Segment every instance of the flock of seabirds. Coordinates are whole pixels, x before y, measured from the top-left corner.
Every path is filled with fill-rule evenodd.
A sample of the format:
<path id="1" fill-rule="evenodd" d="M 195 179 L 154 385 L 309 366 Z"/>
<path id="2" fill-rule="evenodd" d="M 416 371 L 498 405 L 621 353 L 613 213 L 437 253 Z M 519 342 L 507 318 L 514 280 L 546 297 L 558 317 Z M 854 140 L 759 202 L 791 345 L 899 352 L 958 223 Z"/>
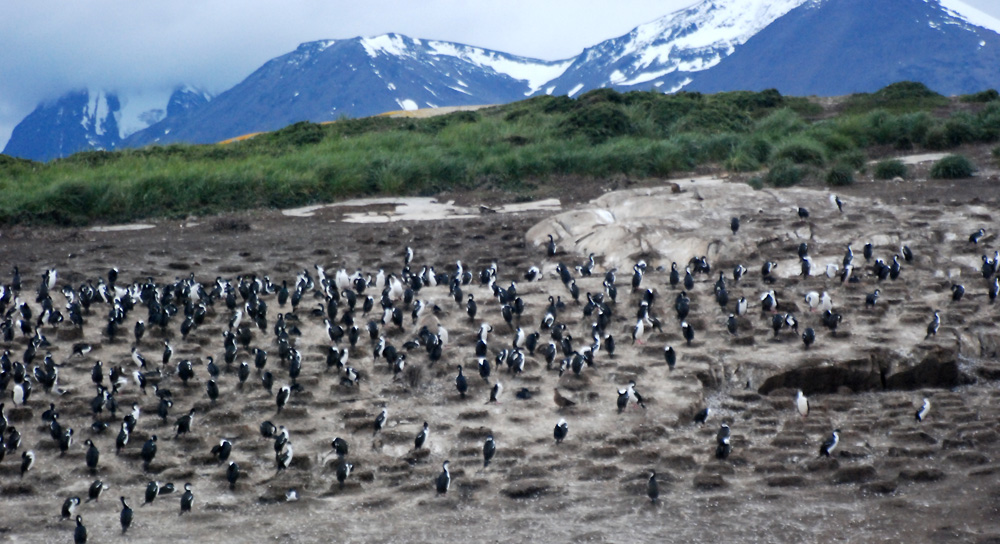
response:
<path id="1" fill-rule="evenodd" d="M 197 432 L 197 409 L 174 413 L 175 402 L 196 398 L 225 403 L 218 385 L 225 375 L 235 374 L 237 396 L 248 381 L 258 382 L 274 400 L 277 415 L 303 387 L 297 381 L 304 369 L 300 324 L 322 322 L 329 340 L 324 372 L 335 373 L 343 386 L 354 386 L 380 372 L 398 379 L 408 365 L 432 365 L 446 357 L 476 361 L 479 378 L 492 383 L 487 403 L 497 403 L 503 392 L 502 375 L 523 373 L 526 357 L 543 358 L 550 372 L 579 374 L 600 359 L 615 356 L 615 330 L 627 331 L 621 323 L 632 323 L 630 343 L 642 343 L 647 329 L 662 329 L 666 318 L 658 315 L 664 306 L 674 313 L 686 345 L 699 333 L 687 320 L 696 276 L 716 277 L 706 257 L 693 258 L 682 271 L 674 262 L 665 283 L 677 294 L 666 305 L 659 301 L 660 280 L 648 280 L 646 263 L 637 261 L 627 282 L 620 281 L 617 268 L 604 271 L 603 292 L 580 294 L 575 279 L 599 274 L 593 253 L 579 267 L 556 263 L 554 274 L 563 285 L 551 294 L 535 331 L 520 327 L 527 306 L 518 292 L 518 281 L 537 282 L 546 275 L 536 266 L 503 281 L 496 263 L 475 272 L 457 262 L 449 274 L 413 265 L 414 250 L 406 247 L 400 271 L 350 274 L 343 268 L 331 276 L 319 265 L 301 271 L 291 282 L 274 283 L 267 277 L 245 276 L 202 283 L 193 275 L 163 284 L 149 278 L 123 283 L 116 268 L 76 286 L 59 283 L 57 269 L 44 270 L 33 292 L 25 289 L 16 265 L 10 283 L 0 285 L 1 393 L 16 408 L 47 405 L 35 430 L 14 427 L 0 402 L 0 459 L 20 453 L 20 479 L 30 478 L 36 463 L 62 463 L 78 431 L 62 424 L 59 411 L 65 396 L 94 391 L 89 404 L 93 417 L 86 446 L 85 465 L 96 476 L 103 457 L 138 447 L 144 473 L 156 459 L 160 441 L 155 433 L 140 445 L 129 440 L 138 425 L 151 425 L 142 409 L 153 410 L 163 426 L 173 421 L 174 437 Z M 842 262 L 819 270 L 810 257 L 808 243 L 797 248 L 803 276 L 823 273 L 842 282 L 869 282 L 876 286 L 863 301 L 867 307 L 879 304 L 878 282 L 896 280 L 914 253 L 904 244 L 888 261 L 875 255 L 872 243 L 863 246 L 860 260 L 848 243 Z M 61 327 L 83 328 L 87 322 L 100 327 L 103 343 L 131 343 L 131 359 L 117 364 L 90 360 L 91 343 L 75 342 L 69 356 L 57 361 L 45 334 Z M 732 335 L 739 335 L 739 316 L 752 311 L 744 296 L 732 301 L 728 290 L 750 272 L 739 264 L 732 270 L 719 270 L 712 292 Z M 221 361 L 208 356 L 206 364 L 173 357 L 174 346 L 213 321 L 224 328 Z M 448 332 L 435 316 L 448 311 L 422 297 L 429 292 L 446 293 L 458 311 L 467 313 L 469 331 L 477 330 L 475 345 L 450 346 Z M 805 350 L 818 339 L 811 326 L 801 331 L 793 313 L 782 313 L 774 290 L 767 290 L 753 304 L 771 324 L 775 336 L 787 329 L 800 336 Z M 274 466 L 279 472 L 290 467 L 295 450 L 288 429 L 265 420 L 259 427 L 262 437 L 274 442 Z M 834 334 L 842 319 L 827 292 L 808 292 L 803 299 L 812 312 L 822 312 L 821 323 Z M 231 489 L 244 476 L 229 440 L 221 438 L 210 452 L 223 466 Z M 982 255 L 982 274 L 991 303 L 1000 292 L 1000 254 Z M 337 456 L 336 478 L 342 487 L 352 472 L 347 439 L 335 437 L 328 454 Z M 24 434 L 48 437 L 57 444 L 61 456 L 43 460 L 22 445 Z M 87 542 L 87 529 L 79 512 L 81 498 L 74 496 L 62 503 L 61 517 L 75 522 L 74 541 Z M 616 408 L 620 413 L 631 406 L 646 407 L 634 381 L 617 390 Z M 76 383 L 64 390 L 60 368 L 91 364 L 91 384 Z M 726 460 L 732 450 L 729 425 L 722 423 L 716 436 L 715 457 Z M 149 480 L 142 505 L 175 491 L 174 484 Z M 486 312 L 498 312 L 509 329 L 509 339 L 481 319 L 480 304 Z M 452 480 L 447 459 L 429 488 L 447 494 Z M 179 514 L 190 512 L 195 504 L 195 484 L 188 482 L 179 496 Z M 128 497 L 120 496 L 122 534 L 131 527 L 135 514 Z M 830 456 L 838 445 L 841 433 L 837 428 L 819 445 L 819 455 Z M 464 400 L 471 379 L 458 364 L 453 386 Z M 483 468 L 488 467 L 498 448 L 491 434 L 482 445 Z M 557 445 L 568 437 L 570 424 L 560 417 L 551 434 Z M 776 283 L 775 262 L 767 261 L 758 270 L 764 284 Z M 583 330 L 577 338 L 566 324 L 566 315 L 582 313 Z M 388 421 L 388 406 L 372 418 L 372 432 L 377 435 Z M 666 346 L 662 354 L 671 371 L 683 346 Z M 647 479 L 648 498 L 655 503 L 660 495 L 655 470 Z M 792 405 L 804 418 L 809 412 L 808 399 L 799 391 Z M 560 411 L 576 403 L 555 388 L 552 399 Z M 107 486 L 98 478 L 89 488 L 87 502 L 98 499 Z M 942 319 L 936 309 L 926 327 L 927 338 L 936 334 Z M 413 442 L 418 450 L 426 444 L 430 428 L 426 421 Z M 550 265 L 561 255 L 551 234 L 546 249 Z M 930 402 L 925 398 L 914 416 L 918 422 L 929 416 Z M 694 416 L 695 423 L 705 424 L 711 410 L 707 406 Z M 981 229 L 969 235 L 968 244 L 977 244 L 986 233 Z M 965 286 L 953 285 L 953 301 L 963 298 Z M 204 388 L 188 388 L 205 372 Z M 729 228 L 737 236 L 741 221 L 734 217 Z M 522 388 L 515 396 L 526 399 L 534 393 Z M 297 500 L 297 491 L 290 488 L 285 499 Z M 808 218 L 809 210 L 798 208 L 798 217 Z M 844 202 L 831 198 L 841 212 Z"/>

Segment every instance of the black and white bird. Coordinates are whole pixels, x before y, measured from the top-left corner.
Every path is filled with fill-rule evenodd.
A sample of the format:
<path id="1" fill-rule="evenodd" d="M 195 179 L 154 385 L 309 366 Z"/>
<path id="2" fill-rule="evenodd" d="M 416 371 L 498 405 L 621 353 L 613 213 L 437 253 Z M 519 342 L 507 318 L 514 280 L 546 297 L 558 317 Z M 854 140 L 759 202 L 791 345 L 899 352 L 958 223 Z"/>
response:
<path id="1" fill-rule="evenodd" d="M 488 400 L 487 404 L 492 403 L 497 403 L 500 396 L 503 390 L 503 386 L 498 380 L 491 389 L 489 401 Z"/>
<path id="2" fill-rule="evenodd" d="M 227 469 L 227 480 L 229 484 L 231 490 L 234 490 L 237 482 L 240 476 L 240 469 L 238 465 L 235 461 L 231 461 Z"/>
<path id="3" fill-rule="evenodd" d="M 429 431 L 429 427 L 427 422 L 425 421 L 422 429 L 414 439 L 414 449 L 417 450 L 421 449 L 424 445 L 428 437 Z"/>
<path id="4" fill-rule="evenodd" d="M 94 443 L 89 438 L 83 443 L 87 446 L 87 450 L 85 458 L 86 464 L 92 473 L 96 472 L 100 456 L 100 452 Z"/>
<path id="5" fill-rule="evenodd" d="M 88 498 L 87 502 L 99 500 L 100 495 L 109 487 L 100 480 L 95 480 L 88 489 Z"/>
<path id="6" fill-rule="evenodd" d="M 184 488 L 184 492 L 181 497 L 180 502 L 180 510 L 179 515 L 182 515 L 186 512 L 190 512 L 192 508 L 194 501 L 194 495 L 191 489 L 192 484 L 188 483 L 185 483 Z"/>
<path id="7" fill-rule="evenodd" d="M 331 443 L 332 448 L 339 457 L 343 457 L 347 455 L 349 450 L 349 445 L 347 441 L 340 437 L 335 437 Z"/>
<path id="8" fill-rule="evenodd" d="M 275 460 L 277 471 L 285 470 L 289 468 L 294 456 L 294 451 L 291 442 L 285 441 L 281 449 L 276 451 Z"/>
<path id="9" fill-rule="evenodd" d="M 927 327 L 927 333 L 925 337 L 925 340 L 931 337 L 931 336 L 935 336 L 940 326 L 940 310 L 935 310 L 931 321 Z"/>
<path id="10" fill-rule="evenodd" d="M 659 487 L 656 478 L 656 474 L 653 470 L 647 482 L 647 495 L 650 499 L 653 504 L 657 502 L 659 495 Z"/>
<path id="11" fill-rule="evenodd" d="M 141 450 L 140 455 L 144 464 L 144 469 L 148 470 L 148 468 L 154 459 L 157 451 L 157 435 L 152 435 L 144 444 Z"/>
<path id="12" fill-rule="evenodd" d="M 119 517 L 120 524 L 122 528 L 122 534 L 125 534 L 130 527 L 133 521 L 134 513 L 131 507 L 127 503 L 127 498 L 121 495 L 120 499 L 122 506 Z"/>
<path id="13" fill-rule="evenodd" d="M 636 322 L 632 329 L 632 342 L 633 344 L 637 343 L 641 345 L 642 343 L 642 337 L 644 333 L 644 324 L 645 318 L 640 317 Z"/>
<path id="14" fill-rule="evenodd" d="M 696 413 L 693 420 L 694 424 L 704 424 L 708 419 L 711 413 L 710 407 L 706 407 Z"/>
<path id="15" fill-rule="evenodd" d="M 725 460 L 731 454 L 732 448 L 730 441 L 730 429 L 728 425 L 724 423 L 722 423 L 717 434 L 717 446 L 715 454 L 716 459 Z"/>
<path id="16" fill-rule="evenodd" d="M 681 326 L 682 334 L 687 344 L 690 345 L 694 338 L 695 332 L 693 327 L 686 321 L 682 321 Z"/>
<path id="17" fill-rule="evenodd" d="M 952 301 L 957 302 L 961 300 L 964 295 L 965 291 L 964 285 L 956 284 L 951 285 L 952 295 Z"/>
<path id="18" fill-rule="evenodd" d="M 277 412 L 281 411 L 287 403 L 290 397 L 291 391 L 291 387 L 287 385 L 283 385 L 279 390 L 276 396 L 275 401 L 276 399 Z"/>
<path id="19" fill-rule="evenodd" d="M 177 419 L 175 423 L 176 431 L 175 438 L 179 437 L 181 434 L 185 434 L 190 432 L 194 421 L 194 417 L 196 410 L 195 408 L 191 408 L 188 413 Z"/>
<path id="20" fill-rule="evenodd" d="M 87 529 L 84 525 L 82 521 L 82 517 L 78 514 L 76 517 L 76 526 L 74 532 L 74 544 L 86 544 L 88 538 L 87 533 Z"/>
<path id="21" fill-rule="evenodd" d="M 211 448 L 211 454 L 221 463 L 222 463 L 228 460 L 232 451 L 232 443 L 226 439 L 221 439 L 219 443 Z"/>
<path id="22" fill-rule="evenodd" d="M 463 373 L 463 369 L 462 365 L 458 365 L 458 375 L 455 379 L 456 388 L 460 394 L 461 398 L 465 398 L 466 393 L 468 389 L 468 383 L 466 378 Z"/>
<path id="23" fill-rule="evenodd" d="M 336 475 L 338 482 L 340 488 L 342 489 L 354 466 L 353 464 L 349 463 L 342 459 L 338 464 L 336 471 Z"/>
<path id="24" fill-rule="evenodd" d="M 561 418 L 555 426 L 553 435 L 557 444 L 560 444 L 566 437 L 568 433 L 568 424 L 564 418 Z"/>
<path id="25" fill-rule="evenodd" d="M 810 328 L 806 328 L 802 335 L 802 339 L 806 350 L 809 348 L 815 341 L 816 336 L 813 328 L 809 327 Z"/>
<path id="26" fill-rule="evenodd" d="M 150 481 L 147 485 L 144 496 L 144 502 L 142 506 L 152 503 L 158 495 L 160 487 L 159 482 L 155 481 Z"/>
<path id="27" fill-rule="evenodd" d="M 22 460 L 20 468 L 20 474 L 22 478 L 27 471 L 31 470 L 35 462 L 36 457 L 34 452 L 29 450 L 22 453 Z"/>
<path id="28" fill-rule="evenodd" d="M 438 494 L 446 494 L 450 486 L 451 478 L 448 467 L 451 461 L 445 460 L 442 465 L 442 471 L 438 476 L 436 480 L 436 489 Z"/>
<path id="29" fill-rule="evenodd" d="M 981 238 L 985 236 L 985 230 L 981 228 L 969 236 L 969 242 L 974 244 L 978 244 L 978 242 Z"/>
<path id="30" fill-rule="evenodd" d="M 485 440 L 483 448 L 484 469 L 487 467 L 494 456 L 496 452 L 496 444 L 494 439 L 492 435 L 488 435 Z"/>
<path id="31" fill-rule="evenodd" d="M 664 358 L 669 370 L 673 370 L 676 364 L 677 358 L 676 352 L 672 346 L 667 345 L 664 349 Z"/>
<path id="32" fill-rule="evenodd" d="M 809 307 L 810 311 L 815 311 L 820 303 L 820 294 L 815 291 L 809 291 L 805 296 L 805 302 Z"/>
<path id="33" fill-rule="evenodd" d="M 775 293 L 773 290 L 764 293 L 760 296 L 762 312 L 767 312 L 776 311 L 778 306 Z"/>
<path id="34" fill-rule="evenodd" d="M 804 417 L 808 416 L 809 410 L 809 403 L 808 399 L 801 390 L 798 390 L 795 400 L 795 406 L 799 414 Z"/>
<path id="35" fill-rule="evenodd" d="M 63 519 L 65 520 L 73 518 L 75 516 L 76 510 L 81 502 L 81 498 L 75 496 L 74 497 L 70 497 L 65 500 L 62 506 L 61 514 Z"/>
<path id="36" fill-rule="evenodd" d="M 929 412 L 930 408 L 930 403 L 928 399 L 924 397 L 922 405 L 915 413 L 915 418 L 917 422 L 921 422 L 925 419 Z"/>
<path id="37" fill-rule="evenodd" d="M 830 455 L 837 446 L 839 442 L 840 429 L 835 429 L 827 439 L 821 444 L 819 452 L 820 456 L 824 456 L 829 457 Z"/>
<path id="38" fill-rule="evenodd" d="M 740 227 L 740 222 L 739 217 L 733 217 L 731 218 L 730 227 L 733 234 L 735 235 L 738 231 Z"/>
<path id="39" fill-rule="evenodd" d="M 374 423 L 374 431 L 373 435 L 381 431 L 386 422 L 387 418 L 387 407 L 383 406 L 379 415 L 375 418 Z"/>
<path id="40" fill-rule="evenodd" d="M 875 306 L 880 295 L 880 290 L 875 288 L 874 292 L 870 293 L 866 295 L 866 307 L 873 307 Z"/>

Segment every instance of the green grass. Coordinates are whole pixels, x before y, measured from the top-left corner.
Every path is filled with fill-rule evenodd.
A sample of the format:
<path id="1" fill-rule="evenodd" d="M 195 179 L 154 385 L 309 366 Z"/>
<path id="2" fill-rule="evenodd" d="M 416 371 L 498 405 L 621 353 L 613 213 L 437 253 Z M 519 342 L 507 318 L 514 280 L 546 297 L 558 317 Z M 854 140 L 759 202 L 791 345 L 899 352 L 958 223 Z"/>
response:
<path id="1" fill-rule="evenodd" d="M 892 179 L 896 177 L 906 178 L 908 173 L 906 165 L 901 161 L 894 159 L 880 161 L 875 165 L 874 174 L 875 178 L 885 180 Z"/>
<path id="2" fill-rule="evenodd" d="M 959 179 L 971 177 L 975 172 L 975 167 L 969 159 L 961 155 L 948 155 L 934 163 L 931 168 L 931 177 L 941 179 Z"/>
<path id="3" fill-rule="evenodd" d="M 374 194 L 433 195 L 442 191 L 487 188 L 510 192 L 515 199 L 527 199 L 551 176 L 576 176 L 585 180 L 620 175 L 640 178 L 673 176 L 709 165 L 740 172 L 768 171 L 756 185 L 786 186 L 863 168 L 871 146 L 888 146 L 899 149 L 949 149 L 961 144 L 1000 142 L 1000 102 L 989 92 L 966 99 L 973 105 L 951 114 L 941 108 L 955 102 L 905 81 L 871 94 L 850 96 L 842 114 L 824 117 L 819 106 L 805 98 L 781 96 L 776 90 L 722 94 L 592 91 L 575 98 L 544 96 L 473 112 L 462 112 L 426 119 L 388 118 L 344 119 L 325 125 L 303 122 L 246 140 L 223 145 L 168 145 L 118 151 L 88 151 L 45 164 L 0 156 L 0 224 L 20 223 L 85 224 L 95 222 L 126 222 L 151 217 L 175 217 L 244 209 L 288 207 Z M 838 174 L 835 184 L 847 178 Z"/>

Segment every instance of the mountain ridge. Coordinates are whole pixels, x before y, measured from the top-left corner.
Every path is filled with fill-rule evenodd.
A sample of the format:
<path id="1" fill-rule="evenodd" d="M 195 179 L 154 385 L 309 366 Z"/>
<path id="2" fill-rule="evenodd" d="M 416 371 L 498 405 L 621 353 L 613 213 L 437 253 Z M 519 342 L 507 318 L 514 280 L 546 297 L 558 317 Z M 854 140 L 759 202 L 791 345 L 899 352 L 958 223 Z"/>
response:
<path id="1" fill-rule="evenodd" d="M 944 94 L 960 94 L 1000 86 L 1000 33 L 1000 22 L 956 0 L 904 0 L 874 4 L 857 0 L 707 0 L 634 27 L 629 33 L 600 42 L 567 59 L 546 61 L 453 42 L 415 38 L 397 34 L 304 42 L 294 50 L 269 60 L 239 83 L 212 99 L 196 100 L 171 113 L 169 104 L 159 117 L 152 114 L 141 123 L 118 123 L 121 115 L 112 120 L 90 118 L 73 92 L 53 105 L 41 106 L 17 126 L 3 153 L 44 161 L 85 149 L 111 149 L 177 142 L 212 143 L 249 133 L 274 130 L 299 121 L 320 122 L 397 110 L 510 102 L 544 94 L 575 95 L 598 88 L 668 92 L 777 89 L 784 94 L 831 95 L 873 91 L 897 80 L 917 80 Z M 115 121 L 118 140 L 97 131 Z"/>

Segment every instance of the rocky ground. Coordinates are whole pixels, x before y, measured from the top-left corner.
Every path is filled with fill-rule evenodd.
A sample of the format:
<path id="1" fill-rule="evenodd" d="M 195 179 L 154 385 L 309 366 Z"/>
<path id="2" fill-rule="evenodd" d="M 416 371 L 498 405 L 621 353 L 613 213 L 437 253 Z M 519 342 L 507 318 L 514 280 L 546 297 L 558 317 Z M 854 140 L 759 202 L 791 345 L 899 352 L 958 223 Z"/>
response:
<path id="1" fill-rule="evenodd" d="M 56 268 L 59 286 L 96 281 L 117 265 L 121 281 L 171 282 L 191 275 L 204 284 L 254 274 L 292 283 L 301 269 L 400 272 L 404 246 L 415 248 L 414 264 L 453 273 L 457 259 L 474 274 L 496 262 L 499 286 L 515 281 L 526 308 L 517 326 L 537 332 L 551 293 L 568 304 L 556 321 L 565 324 L 577 350 L 590 343 L 592 323 L 553 272 L 557 263 L 581 265 L 587 252 L 598 253 L 595 276 L 573 274 L 582 294 L 601 292 L 605 269 L 618 264 L 618 299 L 606 331 L 616 342 L 613 357 L 605 344 L 580 375 L 548 366 L 538 350 L 518 376 L 496 368 L 487 384 L 476 374 L 475 339 L 480 322 L 491 323 L 490 355 L 510 346 L 513 335 L 489 290 L 476 281 L 462 288 L 480 303 L 473 321 L 443 286 L 424 288 L 416 297 L 437 305 L 450 338 L 440 361 L 432 364 L 423 348 L 408 353 L 407 370 L 395 377 L 385 360 L 374 360 L 365 335 L 350 352 L 350 363 L 363 374 L 359 386 L 347 386 L 325 362 L 330 340 L 314 310 L 322 301 L 309 292 L 295 311 L 302 336 L 292 338 L 303 355 L 302 388 L 281 412 L 255 375 L 240 389 L 235 366 L 253 358 L 242 346 L 232 367 L 224 366 L 222 338 L 231 314 L 220 300 L 209 308 L 206 323 L 182 339 L 176 317 L 166 331 L 148 330 L 138 347 L 150 361 L 149 380 L 173 391 L 174 404 L 165 423 L 156 414 L 157 398 L 129 383 L 116 396 L 121 409 L 103 434 L 91 430 L 92 367 L 97 360 L 131 370 L 132 325 L 147 314 L 138 307 L 114 341 L 101 332 L 108 306 L 94 307 L 81 331 L 66 323 L 41 328 L 52 346 L 38 349 L 60 363 L 59 395 L 36 386 L 26 406 L 14 407 L 7 387 L 4 412 L 24 438 L 0 463 L 0 536 L 11 542 L 70 541 L 75 523 L 61 520 L 60 505 L 100 479 L 110 486 L 99 500 L 78 507 L 93 542 L 120 539 L 118 496 L 127 496 L 136 516 L 126 540 L 317 541 L 379 542 L 456 540 L 515 541 L 705 541 L 723 538 L 747 541 L 999 541 L 1000 475 L 999 303 L 990 303 L 979 257 L 1000 248 L 994 217 L 1000 205 L 995 171 L 958 182 L 923 180 L 908 183 L 862 181 L 839 194 L 846 207 L 840 214 L 821 188 L 749 192 L 741 185 L 707 181 L 640 182 L 613 180 L 606 185 L 633 191 L 599 196 L 601 188 L 577 189 L 573 179 L 559 182 L 562 210 L 504 212 L 494 194 L 448 195 L 466 206 L 488 205 L 475 217 L 359 224 L 355 208 L 321 208 L 309 213 L 254 212 L 180 222 L 160 221 L 143 230 L 12 228 L 0 233 L 1 284 L 10 283 L 9 269 L 17 264 L 24 279 L 21 297 L 32 302 L 44 270 Z M 688 320 L 697 332 L 690 346 L 682 339 L 667 274 L 670 262 L 708 255 L 713 272 L 696 276 Z M 651 312 L 662 321 L 662 331 L 647 326 L 640 343 L 630 339 L 641 294 L 631 292 L 631 266 L 639 257 L 650 263 L 641 286 L 657 293 Z M 251 347 L 266 349 L 277 388 L 291 382 L 271 330 L 277 314 L 291 312 L 267 294 L 269 330 L 252 329 Z M 876 281 L 860 252 L 872 240 L 876 256 L 890 261 L 903 243 L 916 255 L 896 280 Z M 257 431 L 264 419 L 288 427 L 295 454 L 289 470 L 277 472 L 272 442 Z M 834 336 L 802 299 L 809 290 L 829 292 L 843 319 Z M 774 289 L 781 312 L 797 316 L 800 330 L 773 333 L 758 295 Z M 233 491 L 209 449 L 221 438 L 229 439 L 243 474 Z M 75 429 L 74 445 L 63 455 L 40 418 L 54 402 L 63 425 Z M 168 365 L 156 376 L 164 339 L 175 347 L 172 361 L 193 360 L 196 378 L 185 387 Z M 840 263 L 847 242 L 854 244 L 857 284 L 823 276 L 826 262 Z M 114 455 L 118 422 L 134 401 L 143 413 L 123 453 Z M 407 308 L 404 326 L 385 325 L 380 333 L 399 350 L 432 317 L 413 324 Z M 330 442 L 337 435 L 348 440 L 353 471 L 341 489 Z M 218 403 L 211 404 L 205 390 L 209 355 L 223 366 Z M 647 406 L 616 409 L 617 390 L 633 379 Z M 173 482 L 179 490 L 140 507 L 148 481 Z M 716 432 L 723 421 L 732 428 L 732 455 L 715 460 Z M 735 337 L 726 331 L 726 318 L 742 295 L 750 302 Z M 807 241 L 817 269 L 812 277 L 800 277 L 796 248 Z M 142 442 L 157 433 L 160 451 L 147 471 L 139 457 Z M 435 494 L 434 483 L 444 460 L 451 460 L 452 486 L 446 495 Z M 175 438 L 172 423 L 194 406 L 197 415 L 191 433 Z M 181 485 L 191 481 L 196 500 L 192 513 L 178 517 Z M 730 302 L 720 310 L 712 291 L 720 269 L 727 276 Z M 85 438 L 92 438 L 102 455 L 95 475 L 85 466 Z M 842 440 L 831 458 L 818 456 L 819 446 L 838 427 Z M 455 390 L 456 365 L 464 364 L 471 388 L 465 400 Z M 576 231 L 595 210 L 611 211 L 615 220 Z M 488 433 L 496 437 L 497 455 L 483 470 L 482 445 Z M 802 418 L 792 404 L 797 388 L 809 395 L 812 411 Z M 650 470 L 656 471 L 662 495 L 655 505 L 645 495 Z M 0 346 L 20 361 L 28 340 L 20 336 Z M 776 282 L 765 285 L 759 270 L 764 260 L 777 261 Z M 426 420 L 432 430 L 426 446 L 415 452 L 412 442 Z M 31 449 L 38 459 L 31 471 L 20 477 L 21 453 Z M 384 403 L 390 416 L 382 432 L 373 436 L 372 423 Z M 538 242 L 555 233 L 561 252 L 550 258 Z M 569 423 L 568 438 L 556 445 L 552 428 L 561 417 Z M 942 311 L 937 336 L 924 338 L 934 308 Z M 799 337 L 806 326 L 816 329 L 817 341 L 807 351 Z M 667 344 L 678 351 L 677 367 L 670 371 L 662 355 Z M 951 302 L 951 283 L 963 283 L 968 291 L 960 302 Z M 553 400 L 554 387 L 577 405 L 560 409 Z M 522 279 L 530 265 L 546 272 L 539 283 Z M 932 403 L 924 423 L 913 418 L 924 397 Z M 71 356 L 71 346 L 84 341 L 94 346 L 85 356 Z M 864 297 L 878 287 L 882 295 L 874 308 L 865 308 Z M 497 380 L 505 386 L 498 403 L 486 403 Z M 705 426 L 691 422 L 696 411 L 712 408 Z M 391 217 L 393 206 L 372 206 L 372 216 Z M 737 262 L 749 270 L 737 284 L 730 273 Z M 966 240 L 980 226 L 988 233 L 976 246 Z M 728 230 L 731 216 L 743 218 L 737 236 Z M 808 205 L 811 217 L 801 220 L 793 210 Z M 360 325 L 379 316 L 357 314 Z M 293 487 L 301 499 L 284 501 Z M 686 209 L 684 222 L 668 222 Z M 532 398 L 515 398 L 524 387 Z"/>

